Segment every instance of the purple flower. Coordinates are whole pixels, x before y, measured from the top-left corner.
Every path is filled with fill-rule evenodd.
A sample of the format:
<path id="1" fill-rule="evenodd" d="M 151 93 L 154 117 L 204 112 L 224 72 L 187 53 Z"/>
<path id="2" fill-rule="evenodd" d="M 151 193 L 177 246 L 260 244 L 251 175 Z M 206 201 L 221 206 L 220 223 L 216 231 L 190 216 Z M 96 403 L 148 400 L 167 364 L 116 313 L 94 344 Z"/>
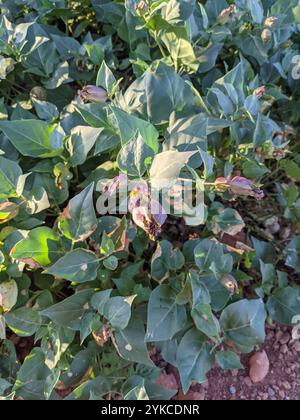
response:
<path id="1" fill-rule="evenodd" d="M 228 191 L 235 196 L 251 196 L 259 200 L 264 199 L 264 192 L 256 186 L 254 182 L 244 177 L 237 176 L 231 179 L 223 178 L 219 178 L 215 181 L 215 185 L 218 190 L 223 191 L 229 190 Z"/>
<path id="2" fill-rule="evenodd" d="M 160 204 L 154 200 L 151 199 L 147 206 L 138 206 L 132 209 L 131 214 L 132 212 L 132 217 L 135 224 L 145 231 L 151 240 L 156 240 L 157 236 L 161 233 L 161 229 L 167 218 L 167 215 Z"/>
<path id="3" fill-rule="evenodd" d="M 88 85 L 81 88 L 83 89 L 78 92 L 80 98 L 83 102 L 87 102 L 104 103 L 108 98 L 107 92 L 103 89 L 99 87 L 92 85 Z"/>
<path id="4" fill-rule="evenodd" d="M 129 210 L 132 214 L 133 220 L 135 224 L 141 228 L 147 233 L 151 240 L 155 240 L 161 231 L 161 228 L 167 219 L 167 215 L 160 203 L 152 198 L 150 192 L 146 183 L 138 183 L 133 190 L 130 195 L 129 206 L 128 205 Z"/>

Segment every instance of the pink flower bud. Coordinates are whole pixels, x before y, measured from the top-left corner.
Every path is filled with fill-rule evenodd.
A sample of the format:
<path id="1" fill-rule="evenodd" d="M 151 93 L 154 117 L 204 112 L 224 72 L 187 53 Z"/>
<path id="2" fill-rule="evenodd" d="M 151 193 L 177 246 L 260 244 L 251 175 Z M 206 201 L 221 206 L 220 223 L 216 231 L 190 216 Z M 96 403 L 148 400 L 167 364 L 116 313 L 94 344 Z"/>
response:
<path id="1" fill-rule="evenodd" d="M 254 91 L 256 92 L 254 92 L 258 99 L 260 99 L 264 96 L 266 92 L 266 87 L 264 86 L 262 86 L 258 88 Z"/>
<path id="2" fill-rule="evenodd" d="M 220 24 L 225 24 L 231 20 L 234 16 L 235 9 L 235 5 L 231 4 L 228 8 L 222 10 L 217 19 Z"/>
<path id="3" fill-rule="evenodd" d="M 271 41 L 272 37 L 272 31 L 271 33 L 270 29 L 264 29 L 261 35 L 261 38 L 263 42 L 267 44 L 268 43 Z"/>
<path id="4" fill-rule="evenodd" d="M 83 87 L 81 91 L 78 92 L 79 96 L 82 101 L 86 102 L 105 103 L 108 98 L 107 92 L 103 89 L 103 88 L 91 85 L 88 85 Z"/>
<path id="5" fill-rule="evenodd" d="M 143 1 L 141 1 L 136 5 L 135 9 L 137 12 L 138 13 L 142 15 L 142 14 L 146 14 L 149 10 L 149 7 L 147 2 L 142 0 Z"/>
<path id="6" fill-rule="evenodd" d="M 265 26 L 270 27 L 274 26 L 278 20 L 278 18 L 273 16 L 271 16 L 267 18 L 264 23 Z"/>

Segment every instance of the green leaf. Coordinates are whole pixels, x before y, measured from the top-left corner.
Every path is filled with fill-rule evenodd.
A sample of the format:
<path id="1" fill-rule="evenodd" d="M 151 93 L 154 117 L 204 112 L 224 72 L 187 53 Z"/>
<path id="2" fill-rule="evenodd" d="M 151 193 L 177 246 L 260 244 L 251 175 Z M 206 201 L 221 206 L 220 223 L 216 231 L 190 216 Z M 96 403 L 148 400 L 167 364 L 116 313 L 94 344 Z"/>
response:
<path id="1" fill-rule="evenodd" d="M 0 283 L 0 307 L 4 312 L 8 312 L 9 311 L 14 307 L 17 302 L 18 294 L 18 288 L 17 284 L 15 280 L 11 279 L 11 280 Z"/>
<path id="2" fill-rule="evenodd" d="M 94 294 L 91 300 L 91 303 L 92 307 L 100 313 L 100 315 L 103 315 L 104 311 L 104 307 L 107 302 L 109 301 L 111 293 L 112 293 L 112 289 L 108 289 Z"/>
<path id="3" fill-rule="evenodd" d="M 28 235 L 14 246 L 11 252 L 11 257 L 19 261 L 21 261 L 29 265 L 33 268 L 36 268 L 40 266 L 45 267 L 56 261 L 63 253 L 59 235 L 51 229 L 47 227 L 39 227 L 29 232 Z"/>
<path id="4" fill-rule="evenodd" d="M 51 319 L 56 325 L 67 328 L 73 328 L 76 321 L 80 320 L 85 311 L 88 310 L 88 305 L 89 301 L 93 294 L 93 291 L 90 289 L 80 291 L 58 303 L 42 311 L 41 315 Z"/>
<path id="5" fill-rule="evenodd" d="M 42 322 L 40 314 L 36 311 L 30 308 L 23 307 L 15 310 L 15 311 L 7 313 L 5 317 L 6 322 L 10 329 L 17 335 L 21 337 L 28 337 L 33 335 L 39 328 Z"/>
<path id="6" fill-rule="evenodd" d="M 7 198 L 15 197 L 19 197 L 23 193 L 25 181 L 26 178 L 24 176 L 21 168 L 17 163 L 0 156 L 0 199 Z"/>
<path id="7" fill-rule="evenodd" d="M 263 302 L 260 300 L 248 300 L 244 299 L 228 306 L 222 313 L 220 320 L 221 326 L 228 340 L 233 342 L 243 353 L 250 353 L 256 345 L 259 345 L 263 343 L 265 339 L 265 329 L 266 313 Z"/>
<path id="8" fill-rule="evenodd" d="M 300 290 L 289 286 L 285 288 L 280 288 L 274 291 L 267 303 L 267 309 L 272 320 L 281 324 L 288 325 L 293 325 L 293 318 L 300 315 Z"/>
<path id="9" fill-rule="evenodd" d="M 123 146 L 120 151 L 117 159 L 118 165 L 121 171 L 129 176 L 138 177 L 142 178 L 146 171 L 148 166 L 147 162 L 151 161 L 154 156 L 154 152 L 145 142 L 141 135 L 138 133 L 137 135 Z"/>
<path id="10" fill-rule="evenodd" d="M 163 15 L 165 20 L 172 24 L 176 24 L 180 22 L 188 20 L 189 18 L 192 14 L 196 5 L 196 4 L 195 0 L 169 0 L 163 10 Z"/>
<path id="11" fill-rule="evenodd" d="M 152 163 L 150 171 L 151 184 L 152 184 L 154 188 L 165 187 L 176 182 L 180 174 L 181 170 L 188 162 L 191 157 L 197 153 L 197 151 L 191 152 L 166 151 L 156 155 Z"/>
<path id="12" fill-rule="evenodd" d="M 280 166 L 284 169 L 288 176 L 297 181 L 300 181 L 300 168 L 297 164 L 297 163 L 291 160 L 283 160 L 280 162 Z"/>
<path id="13" fill-rule="evenodd" d="M 152 293 L 148 305 L 147 328 L 146 338 L 145 338 L 146 342 L 154 342 L 172 339 L 174 335 L 184 328 L 187 319 L 185 306 L 181 306 L 176 303 L 176 293 L 169 285 L 160 285 Z"/>
<path id="14" fill-rule="evenodd" d="M 115 107 L 110 107 L 116 120 L 116 124 L 118 128 L 121 139 L 122 145 L 124 145 L 130 141 L 139 133 L 148 147 L 152 149 L 154 153 L 158 153 L 158 138 L 159 134 L 155 127 L 149 122 L 141 119 L 129 114 L 124 111 L 120 109 Z"/>
<path id="15" fill-rule="evenodd" d="M 216 353 L 216 360 L 220 367 L 224 370 L 229 370 L 244 369 L 244 366 L 241 364 L 239 356 L 235 353 L 230 351 L 220 351 Z"/>
<path id="16" fill-rule="evenodd" d="M 78 283 L 82 283 L 94 280 L 97 275 L 97 271 L 99 263 L 98 260 L 93 252 L 83 249 L 75 249 L 64 256 L 53 265 L 46 270 L 46 273 L 67 280 Z"/>
<path id="17" fill-rule="evenodd" d="M 172 112 L 185 110 L 186 113 L 193 108 L 196 99 L 193 89 L 180 76 L 175 73 L 173 69 L 161 63 L 157 65 L 150 66 L 143 76 L 132 83 L 125 93 L 124 98 L 129 108 L 130 112 L 135 112 L 145 119 L 150 120 L 153 124 L 158 125 L 168 122 L 170 116 Z"/>
<path id="18" fill-rule="evenodd" d="M 16 149 L 24 156 L 29 156 L 39 158 L 46 158 L 56 156 L 61 156 L 64 144 L 63 141 L 64 135 L 57 129 L 55 125 L 50 125 L 46 122 L 37 120 L 21 120 L 19 121 L 0 121 L 0 128 L 9 139 Z"/>
<path id="19" fill-rule="evenodd" d="M 221 273 L 230 273 L 232 269 L 233 263 L 232 256 L 224 253 L 224 246 L 216 241 L 205 239 L 198 244 L 194 251 L 196 265 L 200 268 L 201 271 L 209 271 Z"/>
<path id="20" fill-rule="evenodd" d="M 207 341 L 206 337 L 196 329 L 192 328 L 183 337 L 179 345 L 177 353 L 177 361 L 183 392 L 186 394 L 193 382 L 202 383 L 207 381 L 206 374 L 213 366 L 213 357 L 211 353 L 212 346 Z"/>
<path id="21" fill-rule="evenodd" d="M 169 271 L 176 271 L 180 270 L 183 266 L 185 261 L 184 257 L 180 250 L 173 249 L 172 244 L 168 241 L 164 240 L 157 244 L 156 250 L 152 257 L 151 264 L 151 276 L 156 280 L 160 282 L 166 279 L 169 275 Z"/>
<path id="22" fill-rule="evenodd" d="M 45 356 L 43 352 L 40 348 L 34 348 L 26 358 L 18 373 L 16 383 L 14 389 L 17 393 L 18 396 L 24 397 L 28 395 L 33 391 L 33 394 L 30 399 L 34 398 L 34 395 L 38 388 L 40 392 L 36 392 L 40 395 L 37 399 L 43 399 L 43 382 L 51 373 L 50 369 L 45 365 Z M 35 387 L 39 382 L 42 387 Z"/>
<path id="23" fill-rule="evenodd" d="M 192 308 L 191 315 L 195 323 L 196 328 L 210 338 L 217 339 L 217 341 L 220 341 L 220 327 L 217 318 L 213 315 L 211 307 L 209 304 L 199 304 Z"/>
<path id="24" fill-rule="evenodd" d="M 161 38 L 169 52 L 172 59 L 175 64 L 175 69 L 180 69 L 182 66 L 187 69 L 191 72 L 196 72 L 199 67 L 199 61 L 196 56 L 192 45 L 187 38 L 187 32 L 181 28 L 177 27 L 173 27 L 163 32 Z"/>
<path id="25" fill-rule="evenodd" d="M 116 80 L 112 72 L 105 62 L 104 60 L 98 72 L 96 81 L 96 85 L 104 88 L 108 92 L 110 96 L 113 95 L 116 82 Z"/>
<path id="26" fill-rule="evenodd" d="M 118 297 L 113 297 L 108 300 L 104 305 L 103 310 L 103 315 L 108 321 L 112 327 L 118 330 L 122 330 L 126 328 L 130 320 L 131 316 L 131 306 L 135 296 L 126 297 L 116 296 Z"/>
<path id="27" fill-rule="evenodd" d="M 86 240 L 94 231 L 97 227 L 97 220 L 94 208 L 93 198 L 94 184 L 94 183 L 85 188 L 82 192 L 71 199 L 67 207 L 62 215 L 59 219 L 59 228 L 64 235 L 69 239 L 75 242 Z"/>
<path id="28" fill-rule="evenodd" d="M 204 282 L 200 279 L 199 275 L 194 271 L 190 271 L 188 276 L 191 282 L 192 289 L 193 303 L 193 308 L 198 305 L 201 304 L 208 305 L 211 303 L 211 299 L 209 291 L 206 286 Z"/>
<path id="29" fill-rule="evenodd" d="M 71 130 L 71 136 L 69 142 L 69 146 L 70 160 L 71 166 L 76 167 L 74 166 L 82 165 L 86 160 L 90 151 L 91 151 L 104 129 L 102 128 L 97 128 L 82 126 L 77 126 Z"/>
<path id="30" fill-rule="evenodd" d="M 119 354 L 125 359 L 129 361 L 142 364 L 150 367 L 154 366 L 149 356 L 147 348 L 144 339 L 145 334 L 143 322 L 137 317 L 133 317 L 126 328 L 115 332 L 115 345 Z"/>
<path id="31" fill-rule="evenodd" d="M 115 271 L 118 267 L 119 263 L 118 258 L 112 255 L 103 261 L 103 265 L 106 266 L 104 267 L 111 271 Z"/>

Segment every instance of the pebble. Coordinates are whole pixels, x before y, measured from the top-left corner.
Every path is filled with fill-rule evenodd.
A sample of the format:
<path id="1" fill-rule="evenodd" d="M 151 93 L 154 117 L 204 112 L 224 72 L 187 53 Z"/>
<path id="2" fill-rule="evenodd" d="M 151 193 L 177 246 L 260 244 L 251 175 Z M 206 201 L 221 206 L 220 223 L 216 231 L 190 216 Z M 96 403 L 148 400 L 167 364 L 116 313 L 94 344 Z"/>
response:
<path id="1" fill-rule="evenodd" d="M 282 384 L 285 389 L 287 390 L 291 390 L 292 387 L 291 386 L 288 382 L 283 382 Z"/>
<path id="2" fill-rule="evenodd" d="M 268 394 L 270 397 L 274 397 L 276 394 L 274 390 L 270 387 L 268 389 Z"/>
<path id="3" fill-rule="evenodd" d="M 293 347 L 296 352 L 300 352 L 300 341 L 297 341 L 294 345 Z"/>
<path id="4" fill-rule="evenodd" d="M 276 340 L 279 341 L 280 341 L 281 337 L 282 339 L 283 333 L 280 329 L 278 332 L 277 330 L 276 336 Z"/>
<path id="5" fill-rule="evenodd" d="M 232 395 L 236 395 L 237 391 L 235 387 L 233 386 L 230 387 L 230 392 Z"/>
<path id="6" fill-rule="evenodd" d="M 245 385 L 249 387 L 252 387 L 253 384 L 250 378 L 251 377 L 246 377 L 244 380 Z"/>
<path id="7" fill-rule="evenodd" d="M 287 354 L 289 351 L 287 344 L 285 344 L 281 346 L 280 351 L 282 354 Z"/>
<path id="8" fill-rule="evenodd" d="M 288 333 L 284 333 L 284 334 L 280 340 L 279 340 L 282 345 L 286 344 L 290 341 L 291 337 L 289 333 L 287 332 Z"/>
<path id="9" fill-rule="evenodd" d="M 285 397 L 285 392 L 281 390 L 280 392 L 279 390 L 279 394 L 280 398 L 284 399 Z"/>

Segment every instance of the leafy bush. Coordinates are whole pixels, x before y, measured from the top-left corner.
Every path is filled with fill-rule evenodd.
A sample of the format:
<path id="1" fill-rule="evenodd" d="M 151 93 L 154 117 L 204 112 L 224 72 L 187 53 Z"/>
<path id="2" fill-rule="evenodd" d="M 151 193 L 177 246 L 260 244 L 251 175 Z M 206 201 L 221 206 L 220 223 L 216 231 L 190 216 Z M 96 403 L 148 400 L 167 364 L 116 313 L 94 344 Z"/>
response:
<path id="1" fill-rule="evenodd" d="M 45 399 L 102 399 L 108 396 L 129 399 L 169 399 L 177 393 L 156 384 L 163 364 L 155 363 L 160 358 L 178 368 L 183 391 L 187 392 L 192 383 L 206 381 L 206 375 L 216 362 L 225 370 L 242 368 L 239 355 L 250 352 L 265 341 L 265 320 L 291 326 L 300 312 L 299 261 L 300 173 L 299 136 L 300 72 L 300 8 L 298 0 L 217 0 L 165 0 L 157 1 L 113 0 L 2 0 L 0 35 L 0 218 L 1 262 L 0 285 L 0 394 L 2 398 Z M 174 206 L 169 209 L 154 196 L 164 180 L 164 196 L 174 203 L 174 197 L 181 194 L 179 179 L 189 183 L 192 202 L 200 197 L 196 206 L 184 206 L 179 215 Z M 130 183 L 128 211 L 106 214 L 98 210 L 120 193 L 121 185 Z M 20 354 L 20 344 L 27 350 Z"/>

